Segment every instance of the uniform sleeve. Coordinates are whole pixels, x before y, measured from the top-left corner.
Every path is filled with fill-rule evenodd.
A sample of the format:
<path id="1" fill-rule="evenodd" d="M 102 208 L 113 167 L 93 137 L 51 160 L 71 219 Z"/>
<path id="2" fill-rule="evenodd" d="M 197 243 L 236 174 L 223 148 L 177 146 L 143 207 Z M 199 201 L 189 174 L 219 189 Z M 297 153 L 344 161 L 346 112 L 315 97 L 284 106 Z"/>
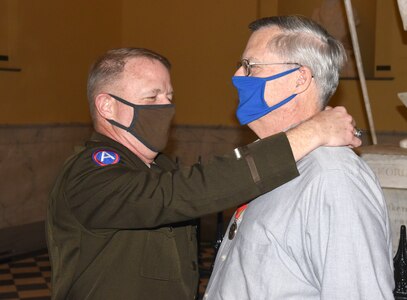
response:
<path id="1" fill-rule="evenodd" d="M 321 299 L 329 300 L 334 299 L 393 299 L 392 291 L 394 287 L 390 233 L 386 205 L 379 187 L 375 179 L 362 171 L 356 175 L 340 171 L 331 170 L 322 174 L 313 182 L 309 191 L 310 205 L 308 220 L 306 235 L 306 241 L 310 266 L 314 270 L 316 286 L 320 287 Z"/>
<path id="2" fill-rule="evenodd" d="M 132 170 L 120 164 L 103 167 L 96 167 L 90 164 L 88 169 L 72 172 L 66 184 L 65 195 L 72 212 L 83 226 L 89 229 L 143 229 L 192 219 L 200 216 L 229 208 L 250 200 L 285 183 L 298 175 L 296 165 L 287 139 L 285 134 L 280 134 L 251 144 L 245 148 L 240 159 L 233 154 L 215 159 L 207 165 L 195 165 L 187 169 L 156 173 L 147 170 L 143 171 Z"/>

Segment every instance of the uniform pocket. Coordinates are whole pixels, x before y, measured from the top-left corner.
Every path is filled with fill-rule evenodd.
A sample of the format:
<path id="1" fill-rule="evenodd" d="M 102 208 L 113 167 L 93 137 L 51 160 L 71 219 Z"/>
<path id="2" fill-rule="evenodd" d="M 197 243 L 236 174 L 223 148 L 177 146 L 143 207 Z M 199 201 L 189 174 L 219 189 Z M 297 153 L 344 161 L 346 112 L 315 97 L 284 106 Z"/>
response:
<path id="1" fill-rule="evenodd" d="M 142 258 L 141 271 L 141 276 L 148 278 L 162 280 L 178 280 L 180 277 L 180 261 L 174 234 L 168 232 L 168 228 L 148 232 Z"/>

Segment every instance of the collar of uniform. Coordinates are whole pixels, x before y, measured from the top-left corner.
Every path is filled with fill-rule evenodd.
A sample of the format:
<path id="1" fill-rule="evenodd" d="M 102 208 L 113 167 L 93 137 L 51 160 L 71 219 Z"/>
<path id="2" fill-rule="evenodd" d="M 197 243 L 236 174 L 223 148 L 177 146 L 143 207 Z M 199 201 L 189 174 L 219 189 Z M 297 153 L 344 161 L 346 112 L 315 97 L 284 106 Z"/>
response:
<path id="1" fill-rule="evenodd" d="M 102 134 L 97 132 L 93 132 L 90 139 L 86 144 L 86 146 L 96 146 L 100 143 L 107 144 L 113 147 L 118 148 L 121 150 L 123 150 L 130 151 L 126 147 L 112 139 Z"/>
<path id="2" fill-rule="evenodd" d="M 86 147 L 89 148 L 95 148 L 99 147 L 103 148 L 108 147 L 114 149 L 119 152 L 122 157 L 123 155 L 128 159 L 140 167 L 143 166 L 148 169 L 148 166 L 136 155 L 123 145 L 112 139 L 102 134 L 97 132 L 93 132 L 89 141 L 86 142 Z"/>
<path id="3" fill-rule="evenodd" d="M 178 168 L 177 164 L 166 155 L 162 153 L 159 153 L 155 159 L 154 162 L 155 164 L 164 170 L 169 171 L 176 169 L 178 169 Z"/>

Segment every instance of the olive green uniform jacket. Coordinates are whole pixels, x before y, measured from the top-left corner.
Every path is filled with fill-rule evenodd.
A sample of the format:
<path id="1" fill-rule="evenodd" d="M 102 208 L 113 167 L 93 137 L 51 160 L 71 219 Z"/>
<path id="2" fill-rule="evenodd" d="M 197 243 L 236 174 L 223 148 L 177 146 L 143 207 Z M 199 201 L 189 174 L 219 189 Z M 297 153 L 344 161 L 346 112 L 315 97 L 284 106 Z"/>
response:
<path id="1" fill-rule="evenodd" d="M 52 297 L 57 300 L 64 299 L 84 300 L 89 299 L 120 299 L 173 300 L 194 299 L 197 290 L 198 278 L 196 230 L 188 221 L 203 215 L 224 210 L 254 198 L 284 183 L 298 175 L 294 159 L 286 136 L 282 134 L 253 143 L 228 156 L 217 158 L 206 165 L 197 164 L 187 169 L 180 169 L 165 155 L 159 154 L 151 168 L 124 146 L 101 134 L 94 134 L 83 150 L 68 159 L 51 193 L 47 214 L 47 239 L 52 269 Z M 109 151 L 117 154 L 118 160 L 110 164 L 100 165 L 94 161 L 97 151 Z"/>

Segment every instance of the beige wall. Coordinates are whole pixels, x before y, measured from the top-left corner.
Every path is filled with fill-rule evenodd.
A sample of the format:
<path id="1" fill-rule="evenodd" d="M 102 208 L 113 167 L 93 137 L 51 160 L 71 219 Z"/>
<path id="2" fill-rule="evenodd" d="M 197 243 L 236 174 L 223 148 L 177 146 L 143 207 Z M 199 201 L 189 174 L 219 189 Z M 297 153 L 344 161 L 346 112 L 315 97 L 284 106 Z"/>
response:
<path id="1" fill-rule="evenodd" d="M 0 71 L 0 89 L 1 93 L 0 110 L 0 124 L 34 124 L 84 122 L 89 121 L 86 99 L 86 83 L 87 71 L 91 62 L 108 48 L 120 46 L 121 2 L 104 0 L 93 0 L 85 1 L 75 0 L 65 1 L 43 0 L 0 0 L 4 9 L 0 9 L 0 19 L 8 19 L 7 28 L 1 31 L 7 33 L 7 53 L 0 53 L 9 55 L 10 62 L 0 62 L 0 68 L 21 68 L 21 72 L 10 72 Z"/>
<path id="2" fill-rule="evenodd" d="M 10 62 L 0 62 L 0 68 L 16 67 L 21 68 L 21 72 L 0 72 L 0 88 L 2 100 L 0 104 L 0 124 L 33 124 L 89 122 L 86 100 L 85 85 L 88 67 L 95 58 L 109 48 L 121 46 L 141 46 L 154 49 L 170 58 L 174 66 L 172 73 L 177 109 L 175 124 L 210 125 L 237 125 L 234 115 L 237 101 L 236 94 L 231 82 L 231 77 L 249 34 L 246 24 L 260 16 L 272 15 L 282 11 L 295 14 L 297 9 L 310 11 L 319 0 L 305 1 L 259 0 L 255 1 L 237 0 L 209 0 L 202 2 L 180 0 L 166 1 L 131 0 L 111 1 L 106 0 L 70 1 L 35 0 L 0 0 L 0 51 L 8 51 Z M 374 6 L 370 0 L 353 0 L 354 5 L 362 8 L 364 18 L 375 15 L 376 5 L 379 12 L 375 18 L 378 30 L 362 27 L 366 34 L 362 34 L 361 44 L 374 44 L 373 58 L 367 58 L 375 64 L 391 64 L 393 80 L 368 80 L 368 89 L 372 104 L 377 131 L 407 131 L 406 112 L 395 94 L 400 91 L 407 91 L 407 33 L 402 31 L 394 0 L 376 0 Z M 345 105 L 354 116 L 360 127 L 368 128 L 358 82 L 354 80 L 343 80 L 339 91 L 332 103 Z M 371 42 L 371 32 L 375 33 L 375 40 Z"/>
<path id="3" fill-rule="evenodd" d="M 128 45 L 149 47 L 167 56 L 173 63 L 173 81 L 177 110 L 175 122 L 179 124 L 193 124 L 228 125 L 235 124 L 234 111 L 236 104 L 236 97 L 231 81 L 231 77 L 235 70 L 236 63 L 240 58 L 241 52 L 248 37 L 247 24 L 256 17 L 257 10 L 256 1 L 236 0 L 224 0 L 220 1 L 212 0 L 202 2 L 177 0 L 173 1 L 140 1 L 124 0 L 123 11 L 123 44 Z"/>
<path id="4" fill-rule="evenodd" d="M 407 130 L 407 110 L 402 104 L 397 95 L 398 92 L 407 91 L 407 32 L 402 30 L 401 21 L 396 5 L 396 1 L 381 0 L 377 0 L 377 5 L 376 22 L 375 26 L 376 30 L 375 37 L 374 66 L 381 65 L 391 65 L 391 71 L 379 71 L 375 70 L 375 74 L 376 79 L 367 80 L 367 88 L 372 108 L 373 118 L 377 129 L 383 131 L 397 131 L 402 132 Z M 338 105 L 345 105 L 356 117 L 359 124 L 363 124 L 362 128 L 368 128 L 359 81 L 351 80 L 342 80 L 337 95 L 334 96 L 332 103 Z M 392 78 L 388 80 L 379 80 L 384 77 Z"/>

